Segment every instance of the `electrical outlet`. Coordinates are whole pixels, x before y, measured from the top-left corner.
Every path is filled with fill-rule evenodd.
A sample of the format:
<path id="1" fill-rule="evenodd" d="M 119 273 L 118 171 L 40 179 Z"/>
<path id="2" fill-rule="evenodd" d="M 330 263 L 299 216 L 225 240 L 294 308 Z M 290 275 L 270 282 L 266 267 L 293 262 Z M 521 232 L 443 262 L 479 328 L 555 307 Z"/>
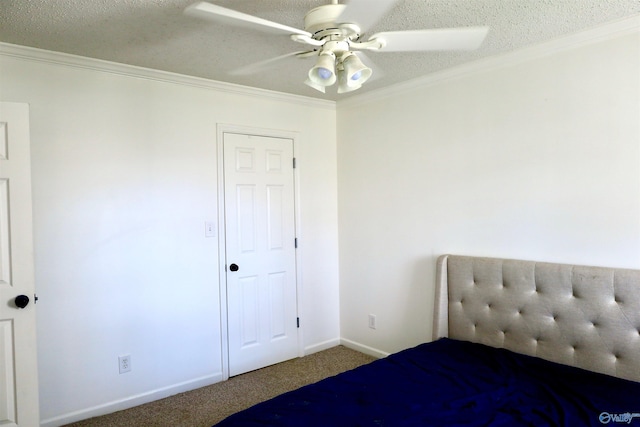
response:
<path id="1" fill-rule="evenodd" d="M 369 328 L 374 329 L 376 329 L 376 316 L 372 314 L 369 314 L 368 317 L 368 324 Z"/>
<path id="2" fill-rule="evenodd" d="M 131 356 L 129 355 L 125 355 L 123 356 L 119 356 L 118 360 L 119 362 L 119 373 L 122 374 L 131 371 Z"/>

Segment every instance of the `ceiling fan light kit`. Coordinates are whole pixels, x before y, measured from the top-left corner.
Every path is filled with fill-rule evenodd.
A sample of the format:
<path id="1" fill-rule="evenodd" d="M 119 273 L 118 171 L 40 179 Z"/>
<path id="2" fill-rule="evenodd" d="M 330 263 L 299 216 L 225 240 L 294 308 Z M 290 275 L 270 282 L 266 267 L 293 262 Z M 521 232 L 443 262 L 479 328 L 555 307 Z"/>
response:
<path id="1" fill-rule="evenodd" d="M 263 31 L 274 34 L 287 35 L 294 41 L 311 46 L 311 50 L 296 52 L 260 62 L 243 68 L 244 72 L 255 72 L 282 59 L 293 57 L 304 58 L 317 55 L 316 63 L 309 71 L 305 84 L 325 94 L 326 88 L 338 82 L 337 93 L 347 93 L 358 89 L 373 75 L 373 70 L 365 65 L 353 50 L 363 50 L 389 52 L 461 50 L 472 50 L 480 47 L 488 32 L 488 27 L 479 27 L 380 32 L 375 34 L 365 41 L 360 39 L 364 30 L 359 24 L 373 25 L 393 6 L 397 0 L 351 0 L 346 4 L 338 4 L 337 0 L 332 0 L 330 4 L 317 7 L 308 12 L 304 18 L 304 30 L 294 28 L 205 2 L 194 3 L 185 9 L 185 14 L 226 25 L 235 25 Z"/>
<path id="2" fill-rule="evenodd" d="M 364 65 L 360 59 L 352 52 L 349 49 L 349 43 L 341 38 L 334 39 L 329 35 L 330 39 L 324 43 L 318 55 L 316 65 L 309 70 L 308 79 L 305 84 L 321 92 L 325 92 L 325 88 L 334 84 L 339 81 L 338 93 L 342 93 L 354 90 L 360 87 L 372 74 L 372 70 Z"/>

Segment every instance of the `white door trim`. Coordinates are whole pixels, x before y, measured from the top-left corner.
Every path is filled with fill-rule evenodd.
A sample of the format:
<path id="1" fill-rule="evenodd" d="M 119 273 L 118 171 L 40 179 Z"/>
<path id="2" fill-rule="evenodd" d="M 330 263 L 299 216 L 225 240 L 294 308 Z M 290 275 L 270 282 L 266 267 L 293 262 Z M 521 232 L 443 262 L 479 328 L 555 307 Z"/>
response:
<path id="1" fill-rule="evenodd" d="M 219 260 L 218 264 L 220 296 L 220 307 L 221 343 L 223 380 L 227 380 L 229 376 L 229 360 L 227 311 L 227 295 L 225 266 L 227 262 L 226 257 L 226 229 L 224 220 L 225 216 L 224 186 L 223 145 L 225 133 L 232 133 L 268 137 L 292 139 L 294 158 L 296 157 L 299 138 L 298 132 L 229 124 L 217 123 L 217 158 L 218 202 L 218 246 Z M 298 348 L 298 357 L 304 356 L 303 330 L 304 325 L 301 307 L 302 294 L 301 249 L 299 245 L 295 255 L 296 265 L 296 284 L 297 312 L 300 319 L 300 326 L 297 330 Z M 294 170 L 294 197 L 295 233 L 299 243 L 301 240 L 301 222 L 299 204 L 300 197 L 299 186 L 299 169 L 297 166 Z"/>

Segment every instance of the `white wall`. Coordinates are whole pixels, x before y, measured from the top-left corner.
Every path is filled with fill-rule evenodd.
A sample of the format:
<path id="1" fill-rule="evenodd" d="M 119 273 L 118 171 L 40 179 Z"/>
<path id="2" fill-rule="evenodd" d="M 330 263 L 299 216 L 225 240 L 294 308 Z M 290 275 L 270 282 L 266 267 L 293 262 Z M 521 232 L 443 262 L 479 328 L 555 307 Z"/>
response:
<path id="1" fill-rule="evenodd" d="M 314 350 L 339 339 L 335 105 L 296 98 L 211 89 L 46 62 L 0 55 L 0 100 L 30 103 L 36 275 L 38 302 L 38 341 L 41 419 L 49 426 L 92 416 L 219 380 L 222 374 L 217 239 L 204 238 L 204 221 L 217 219 L 216 124 L 221 123 L 299 132 L 297 151 L 299 170 L 302 290 L 301 309 L 305 348 Z M 131 354 L 133 371 L 119 376 L 117 356 Z M 80 61 L 81 65 L 101 68 L 104 64 Z M 158 73 L 161 79 L 174 77 Z"/>
<path id="2" fill-rule="evenodd" d="M 636 33 L 546 55 L 503 67 L 497 58 L 492 69 L 436 81 L 382 97 L 367 97 L 338 104 L 338 138 L 341 334 L 344 339 L 388 353 L 430 340 L 436 256 L 446 253 L 502 257 L 640 269 L 640 36 Z M 377 315 L 377 330 L 367 328 L 367 314 Z"/>

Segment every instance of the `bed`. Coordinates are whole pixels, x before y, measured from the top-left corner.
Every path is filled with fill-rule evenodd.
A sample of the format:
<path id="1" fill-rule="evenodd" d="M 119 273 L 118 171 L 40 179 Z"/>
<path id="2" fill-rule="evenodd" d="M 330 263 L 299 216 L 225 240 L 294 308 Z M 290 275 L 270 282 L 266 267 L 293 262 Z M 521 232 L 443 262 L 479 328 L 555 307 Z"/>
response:
<path id="1" fill-rule="evenodd" d="M 563 426 L 640 425 L 640 271 L 505 259 L 444 255 L 437 259 L 433 340 L 352 370 L 271 399 L 225 419 L 216 426 Z"/>

